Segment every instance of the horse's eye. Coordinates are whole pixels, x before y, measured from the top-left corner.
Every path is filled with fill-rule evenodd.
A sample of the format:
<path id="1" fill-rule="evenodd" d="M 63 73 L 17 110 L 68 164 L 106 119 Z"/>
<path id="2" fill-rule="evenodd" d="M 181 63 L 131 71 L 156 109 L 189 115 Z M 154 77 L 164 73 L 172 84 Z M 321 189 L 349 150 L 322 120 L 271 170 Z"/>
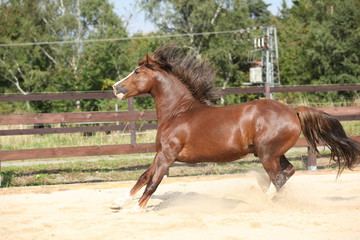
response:
<path id="1" fill-rule="evenodd" d="M 137 71 L 134 72 L 135 74 L 139 74 L 139 72 Z"/>

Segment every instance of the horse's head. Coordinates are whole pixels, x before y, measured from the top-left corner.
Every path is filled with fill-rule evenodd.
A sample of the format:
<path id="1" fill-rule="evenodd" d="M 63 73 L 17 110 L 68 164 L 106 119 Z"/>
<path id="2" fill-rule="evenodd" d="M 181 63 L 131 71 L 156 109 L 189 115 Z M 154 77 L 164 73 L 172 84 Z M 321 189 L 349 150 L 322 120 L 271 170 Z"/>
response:
<path id="1" fill-rule="evenodd" d="M 132 72 L 126 77 L 119 81 L 113 85 L 114 93 L 119 99 L 124 99 L 136 96 L 140 94 L 150 92 L 152 86 L 154 82 L 153 70 L 151 67 L 153 63 L 152 59 L 146 53 L 146 57 L 143 60 L 139 62 L 139 66 Z"/>

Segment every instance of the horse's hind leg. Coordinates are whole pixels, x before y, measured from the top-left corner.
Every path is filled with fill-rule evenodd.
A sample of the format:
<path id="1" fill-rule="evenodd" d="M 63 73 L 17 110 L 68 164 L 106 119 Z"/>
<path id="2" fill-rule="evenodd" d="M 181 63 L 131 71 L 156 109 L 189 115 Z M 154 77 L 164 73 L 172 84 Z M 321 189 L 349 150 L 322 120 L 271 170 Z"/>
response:
<path id="1" fill-rule="evenodd" d="M 274 180 L 273 183 L 277 191 L 279 191 L 285 184 L 290 177 L 295 173 L 295 169 L 294 167 L 287 159 L 283 154 L 280 158 L 280 167 L 281 171 L 277 172 Z"/>
<path id="2" fill-rule="evenodd" d="M 270 157 L 260 156 L 260 158 L 264 167 L 264 168 L 268 174 L 271 182 L 272 183 L 269 188 L 268 192 L 267 192 L 270 197 L 273 197 L 277 191 L 279 191 L 291 176 L 295 173 L 295 169 L 293 165 L 288 161 L 284 155 L 280 156 L 282 157 Z"/>
<path id="3" fill-rule="evenodd" d="M 285 181 L 282 185 L 281 187 L 285 184 L 288 179 L 295 173 L 295 167 L 289 162 L 285 156 L 286 155 L 282 155 L 280 158 L 280 163 L 282 171 L 282 174 L 286 180 Z"/>

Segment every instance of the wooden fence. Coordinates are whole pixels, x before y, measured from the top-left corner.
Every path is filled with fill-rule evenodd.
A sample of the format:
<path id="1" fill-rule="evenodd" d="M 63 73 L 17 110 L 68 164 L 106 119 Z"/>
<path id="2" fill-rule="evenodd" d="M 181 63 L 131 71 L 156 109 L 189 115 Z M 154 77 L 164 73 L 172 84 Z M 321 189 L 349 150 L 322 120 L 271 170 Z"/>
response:
<path id="1" fill-rule="evenodd" d="M 147 153 L 156 151 L 154 143 L 136 143 L 136 132 L 141 126 L 134 123 L 137 121 L 149 121 L 156 120 L 156 111 L 134 111 L 134 106 L 133 99 L 128 99 L 129 110 L 124 112 L 88 112 L 56 113 L 22 114 L 0 114 L 0 125 L 42 124 L 69 123 L 103 123 L 128 122 L 131 124 L 121 125 L 51 128 L 28 129 L 0 130 L 0 136 L 17 135 L 42 134 L 52 134 L 81 132 L 114 131 L 127 129 L 131 134 L 131 144 L 113 145 L 61 147 L 57 148 L 26 149 L 22 150 L 0 150 L 0 172 L 1 172 L 1 161 L 49 158 L 59 158 L 85 156 L 110 155 L 118 154 Z M 308 92 L 331 91 L 360 91 L 360 85 L 328 86 L 309 86 L 287 87 L 271 87 L 267 84 L 263 87 L 224 89 L 221 91 L 222 95 L 235 94 L 264 93 L 268 98 L 271 92 Z M 112 92 L 92 92 L 90 93 L 73 93 L 51 94 L 13 95 L 0 95 L 0 101 L 32 101 L 86 99 L 97 99 L 116 98 Z M 325 108 L 318 108 L 324 111 L 335 116 L 342 121 L 347 121 L 360 120 L 360 107 L 329 107 Z M 309 168 L 316 168 L 316 156 L 309 149 Z M 301 138 L 297 142 L 295 147 L 308 147 L 306 140 Z M 156 129 L 158 124 L 143 124 L 140 129 Z M 355 140 L 360 141 L 360 136 L 352 136 Z"/>

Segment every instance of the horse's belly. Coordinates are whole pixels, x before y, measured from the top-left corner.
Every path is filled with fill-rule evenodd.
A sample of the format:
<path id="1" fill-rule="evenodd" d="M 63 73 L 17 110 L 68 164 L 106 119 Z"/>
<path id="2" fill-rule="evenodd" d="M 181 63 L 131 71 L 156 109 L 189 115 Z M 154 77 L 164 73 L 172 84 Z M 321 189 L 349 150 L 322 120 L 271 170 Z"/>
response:
<path id="1" fill-rule="evenodd" d="M 221 162 L 232 161 L 240 158 L 251 152 L 248 145 L 248 138 L 246 130 L 246 125 L 239 120 L 236 115 L 236 111 L 230 109 L 226 114 L 222 112 L 214 114 L 209 113 L 200 115 L 196 118 L 192 118 L 192 124 L 189 128 L 187 137 L 185 138 L 183 147 L 178 156 L 179 161 L 196 163 L 197 162 Z"/>
<path id="2" fill-rule="evenodd" d="M 213 143 L 211 144 L 200 144 L 188 145 L 184 147 L 178 156 L 178 161 L 183 162 L 191 163 L 208 162 L 224 162 L 233 161 L 238 159 L 246 155 L 250 152 L 249 149 L 238 145 L 230 146 L 225 146 L 224 143 Z"/>

